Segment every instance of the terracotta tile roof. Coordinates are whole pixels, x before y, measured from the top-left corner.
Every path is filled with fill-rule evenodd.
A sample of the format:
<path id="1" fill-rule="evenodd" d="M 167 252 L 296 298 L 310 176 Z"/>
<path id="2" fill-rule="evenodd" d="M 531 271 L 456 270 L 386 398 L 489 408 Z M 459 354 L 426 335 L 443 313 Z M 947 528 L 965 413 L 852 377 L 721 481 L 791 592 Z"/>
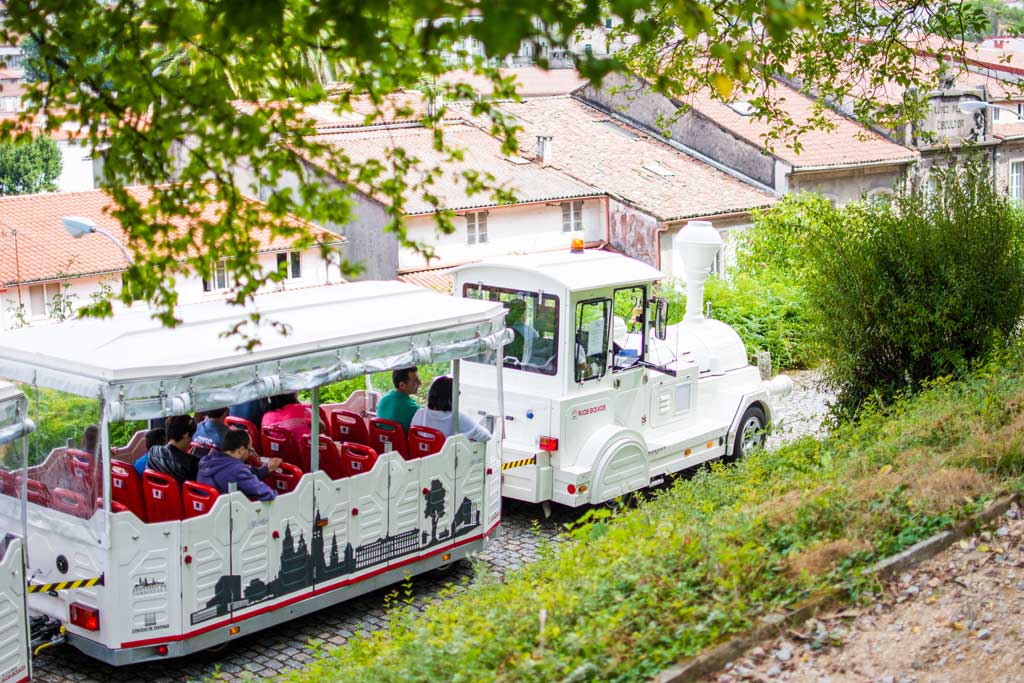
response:
<path id="1" fill-rule="evenodd" d="M 993 135 L 998 138 L 1005 140 L 1010 140 L 1024 138 L 1024 121 L 1014 121 L 1007 123 L 996 123 L 993 127 Z"/>
<path id="2" fill-rule="evenodd" d="M 312 122 L 316 129 L 323 132 L 340 128 L 358 128 L 370 125 L 378 125 L 415 122 L 420 121 L 426 116 L 427 100 L 420 91 L 399 91 L 385 96 L 380 104 L 376 105 L 367 97 L 355 97 L 348 103 L 351 110 L 338 111 L 335 105 L 328 102 L 317 103 L 306 107 L 303 112 Z M 237 101 L 233 104 L 238 111 L 251 114 L 261 107 L 270 108 L 274 106 L 271 102 L 257 102 Z M 445 120 L 456 120 L 459 116 L 447 114 Z M 368 124 L 367 116 L 374 116 Z"/>
<path id="3" fill-rule="evenodd" d="M 554 69 L 546 70 L 536 66 L 525 66 L 516 68 L 504 68 L 499 70 L 502 77 L 515 77 L 517 93 L 522 97 L 529 97 L 559 95 L 566 95 L 587 82 L 575 69 Z M 444 75 L 443 80 L 452 83 L 465 83 L 472 86 L 482 95 L 489 95 L 493 92 L 492 84 L 485 77 L 466 71 L 453 71 Z"/>
<path id="4" fill-rule="evenodd" d="M 622 198 L 663 221 L 746 211 L 772 204 L 776 197 L 679 151 L 637 129 L 621 124 L 606 113 L 571 97 L 532 98 L 520 103 L 502 103 L 501 109 L 515 116 L 524 130 L 518 134 L 522 156 L 532 155 L 532 145 L 536 135 L 551 135 L 553 139 L 552 166 L 596 187 Z"/>
<path id="5" fill-rule="evenodd" d="M 784 141 L 775 140 L 770 151 L 765 148 L 772 128 L 772 122 L 752 116 L 745 116 L 706 93 L 694 95 L 689 103 L 700 113 L 738 137 L 745 140 L 793 166 L 795 170 L 811 167 L 840 166 L 881 162 L 907 163 L 917 158 L 917 153 L 891 141 L 846 117 L 826 108 L 823 116 L 835 127 L 828 130 L 816 127 L 798 135 L 799 151 Z M 793 120 L 794 126 L 806 125 L 814 115 L 815 101 L 785 85 L 779 84 L 777 90 L 779 105 Z"/>
<path id="6" fill-rule="evenodd" d="M 498 140 L 476 127 L 462 122 L 445 126 L 444 133 L 446 144 L 464 150 L 464 159 L 451 160 L 434 148 L 433 131 L 420 127 L 390 128 L 386 129 L 372 128 L 314 136 L 318 140 L 344 154 L 356 164 L 371 159 L 384 160 L 390 150 L 402 148 L 407 156 L 418 159 L 423 169 L 442 168 L 442 174 L 430 187 L 430 192 L 439 198 L 443 208 L 457 211 L 499 205 L 489 193 L 467 194 L 461 172 L 468 171 L 492 174 L 495 185 L 515 191 L 517 202 L 541 201 L 600 195 L 601 191 L 557 171 L 523 159 L 510 159 L 503 154 Z M 406 215 L 433 213 L 433 207 L 421 197 L 422 191 L 413 189 L 406 192 Z M 364 186 L 364 191 L 383 202 L 386 198 Z M 413 172 L 408 179 L 419 182 L 423 172 Z M 378 179 L 378 185 L 389 176 Z"/>
<path id="7" fill-rule="evenodd" d="M 99 226 L 123 242 L 124 234 L 118 221 L 106 213 L 113 203 L 100 189 L 82 192 L 38 194 L 0 197 L 0 284 L 22 283 L 55 279 L 61 276 L 76 276 L 123 271 L 126 265 L 121 251 L 102 235 L 91 234 L 76 239 L 67 234 L 61 224 L 61 217 L 71 215 L 91 218 Z M 278 236 L 271 237 L 266 231 L 255 231 L 254 235 L 260 243 L 260 251 L 274 251 L 286 249 L 293 243 L 291 239 Z M 306 224 L 322 243 L 339 242 L 344 239 L 320 228 Z M 152 195 L 150 188 L 139 187 L 130 189 L 131 194 L 144 205 Z M 214 219 L 219 213 L 219 207 L 209 206 L 199 218 Z M 191 222 L 177 221 L 183 233 L 192 229 Z M 291 219 L 297 226 L 302 223 L 297 219 Z"/>

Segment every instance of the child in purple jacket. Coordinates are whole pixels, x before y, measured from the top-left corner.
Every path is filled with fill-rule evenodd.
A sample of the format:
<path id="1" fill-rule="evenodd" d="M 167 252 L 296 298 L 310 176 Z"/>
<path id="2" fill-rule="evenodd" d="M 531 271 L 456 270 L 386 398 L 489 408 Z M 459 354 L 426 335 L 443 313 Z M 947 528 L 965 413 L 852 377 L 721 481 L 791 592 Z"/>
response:
<path id="1" fill-rule="evenodd" d="M 252 470 L 244 461 L 252 452 L 248 433 L 243 430 L 230 430 L 225 434 L 221 450 L 212 451 L 200 461 L 198 477 L 198 482 L 215 488 L 221 493 L 227 493 L 229 484 L 235 481 L 239 490 L 246 494 L 250 499 L 269 501 L 276 498 L 276 492 L 256 477 Z"/>

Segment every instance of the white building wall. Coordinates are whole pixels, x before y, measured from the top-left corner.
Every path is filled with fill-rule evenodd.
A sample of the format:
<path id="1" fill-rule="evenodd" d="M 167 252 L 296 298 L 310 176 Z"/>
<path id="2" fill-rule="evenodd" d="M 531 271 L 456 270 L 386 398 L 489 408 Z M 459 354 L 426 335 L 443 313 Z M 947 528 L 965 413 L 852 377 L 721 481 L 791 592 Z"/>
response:
<path id="1" fill-rule="evenodd" d="M 419 216 L 407 218 L 406 223 L 409 239 L 434 245 L 436 257 L 429 262 L 429 268 L 468 262 L 495 256 L 535 252 L 570 247 L 572 238 L 582 237 L 587 243 L 606 239 L 606 231 L 603 199 L 597 198 L 581 200 L 583 204 L 583 231 L 563 232 L 562 201 L 541 202 L 530 204 L 487 208 L 487 239 L 485 243 L 467 244 L 467 219 L 463 212 L 453 218 L 455 230 L 452 234 L 439 234 L 432 216 Z M 408 249 L 402 249 L 399 254 L 399 269 L 406 270 L 428 267 L 423 256 Z"/>
<path id="2" fill-rule="evenodd" d="M 62 156 L 62 170 L 57 182 L 59 192 L 75 192 L 95 189 L 94 180 L 93 159 L 86 145 L 70 140 L 62 140 L 57 143 Z"/>

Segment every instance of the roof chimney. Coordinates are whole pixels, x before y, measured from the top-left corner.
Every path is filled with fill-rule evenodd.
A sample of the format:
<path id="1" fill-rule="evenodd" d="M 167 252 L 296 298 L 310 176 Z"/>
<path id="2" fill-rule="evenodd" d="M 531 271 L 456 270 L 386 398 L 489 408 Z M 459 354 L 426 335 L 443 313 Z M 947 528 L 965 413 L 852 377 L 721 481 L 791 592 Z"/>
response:
<path id="1" fill-rule="evenodd" d="M 550 165 L 553 160 L 553 136 L 538 135 L 536 138 L 537 143 L 536 154 L 544 166 Z"/>

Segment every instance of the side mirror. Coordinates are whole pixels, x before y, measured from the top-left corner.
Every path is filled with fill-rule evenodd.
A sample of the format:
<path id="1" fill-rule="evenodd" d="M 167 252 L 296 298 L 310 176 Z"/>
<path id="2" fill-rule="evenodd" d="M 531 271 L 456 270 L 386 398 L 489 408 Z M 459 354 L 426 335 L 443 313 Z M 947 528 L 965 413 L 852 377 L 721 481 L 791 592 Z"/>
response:
<path id="1" fill-rule="evenodd" d="M 655 333 L 656 338 L 660 340 L 665 340 L 667 336 L 668 306 L 668 300 L 662 297 L 656 297 L 652 300 L 655 310 L 655 317 L 654 321 Z"/>

